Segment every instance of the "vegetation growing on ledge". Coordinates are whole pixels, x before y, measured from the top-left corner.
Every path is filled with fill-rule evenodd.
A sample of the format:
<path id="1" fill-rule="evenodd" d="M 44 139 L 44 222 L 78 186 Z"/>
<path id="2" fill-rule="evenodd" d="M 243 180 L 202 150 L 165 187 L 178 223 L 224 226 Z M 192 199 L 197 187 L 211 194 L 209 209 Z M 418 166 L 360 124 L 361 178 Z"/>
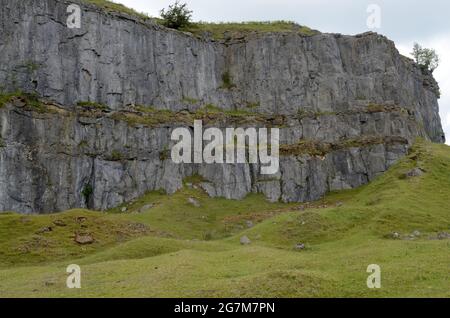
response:
<path id="1" fill-rule="evenodd" d="M 110 1 L 104 0 L 81 0 L 86 3 L 93 4 L 105 10 L 106 11 L 123 13 L 145 19 L 149 19 L 150 18 L 147 14 L 138 12 L 135 10 L 127 7 L 119 3 L 115 3 Z"/>
<path id="2" fill-rule="evenodd" d="M 182 102 L 187 104 L 194 105 L 200 102 L 197 99 L 193 98 L 186 96 L 188 97 L 184 97 L 182 100 Z"/>
<path id="3" fill-rule="evenodd" d="M 57 113 L 63 115 L 77 114 L 85 117 L 110 118 L 117 120 L 124 121 L 131 125 L 144 125 L 152 127 L 176 123 L 191 125 L 194 120 L 203 120 L 206 124 L 217 122 L 226 122 L 232 124 L 256 124 L 261 123 L 268 127 L 285 127 L 288 122 L 287 116 L 283 115 L 275 115 L 256 111 L 257 108 L 261 106 L 259 102 L 247 102 L 241 108 L 231 109 L 224 109 L 212 104 L 206 104 L 194 111 L 182 110 L 184 111 L 174 111 L 166 109 L 160 109 L 150 106 L 133 106 L 127 110 L 112 111 L 105 105 L 97 102 L 81 101 L 77 103 L 77 107 L 74 111 L 63 108 L 61 106 L 44 99 L 40 99 L 38 95 L 16 91 L 18 92 L 0 94 L 0 108 L 10 101 L 14 106 L 22 107 L 26 110 L 42 113 Z M 387 113 L 394 112 L 409 116 L 413 114 L 413 111 L 406 108 L 394 105 L 384 105 L 371 103 L 366 108 L 338 112 L 324 111 L 309 111 L 299 110 L 295 116 L 289 116 L 293 119 L 302 120 L 306 118 L 318 118 L 322 116 L 342 116 L 351 115 L 359 113 L 373 113 L 382 112 Z M 201 101 L 190 97 L 186 97 L 180 102 L 191 105 L 201 105 Z"/>
<path id="4" fill-rule="evenodd" d="M 228 38 L 239 37 L 247 35 L 254 32 L 261 33 L 274 33 L 279 32 L 294 33 L 306 36 L 311 36 L 321 33 L 304 26 L 302 26 L 294 22 L 288 21 L 270 21 L 260 22 L 252 21 L 250 22 L 233 22 L 213 23 L 201 22 L 193 23 L 189 26 L 181 29 L 181 30 L 192 33 L 199 36 L 203 36 L 206 34 L 217 40 L 222 40 Z"/>
<path id="5" fill-rule="evenodd" d="M 84 108 L 88 110 L 107 110 L 108 108 L 106 105 L 95 102 L 85 101 L 81 101 L 77 103 L 77 105 Z"/>
<path id="6" fill-rule="evenodd" d="M 91 185 L 90 184 L 86 184 L 82 190 L 82 192 L 81 192 L 85 200 L 86 203 L 87 201 L 88 203 L 89 199 L 93 193 L 93 189 Z"/>
<path id="7" fill-rule="evenodd" d="M 402 137 L 392 137 L 370 136 L 362 136 L 362 137 L 343 140 L 335 143 L 329 143 L 311 140 L 302 140 L 296 144 L 288 145 L 280 145 L 280 154 L 284 156 L 299 155 L 307 155 L 323 157 L 324 156 L 331 152 L 356 147 L 363 147 L 382 144 L 408 144 L 408 141 Z"/>
<path id="8" fill-rule="evenodd" d="M 169 28 L 178 29 L 189 26 L 191 22 L 192 15 L 192 11 L 188 10 L 186 2 L 182 4 L 177 1 L 173 5 L 169 5 L 168 9 L 161 9 L 160 13 L 162 20 L 163 25 Z"/>
<path id="9" fill-rule="evenodd" d="M 194 175 L 189 176 L 183 179 L 183 184 L 186 185 L 188 184 L 197 185 L 207 181 L 204 177 L 198 174 L 194 174 Z"/>
<path id="10" fill-rule="evenodd" d="M 4 107 L 7 103 L 11 101 L 12 98 L 17 96 L 19 94 L 15 93 L 0 93 L 0 108 Z"/>
<path id="11" fill-rule="evenodd" d="M 24 107 L 40 112 L 46 112 L 46 107 L 40 100 L 37 94 L 29 93 L 18 91 L 9 93 L 0 93 L 0 108 L 4 107 L 7 103 L 11 102 L 16 101 L 16 104 L 20 104 Z"/>
<path id="12" fill-rule="evenodd" d="M 439 66 L 440 61 L 439 57 L 434 49 L 424 48 L 420 45 L 417 43 L 415 43 L 413 48 L 413 52 L 411 54 L 414 58 L 415 62 L 420 66 L 423 72 L 429 71 L 427 72 L 433 73 L 435 69 Z"/>
<path id="13" fill-rule="evenodd" d="M 222 85 L 219 87 L 223 89 L 227 89 L 229 90 L 236 87 L 237 86 L 233 84 L 232 78 L 229 71 L 228 71 L 222 74 Z"/>
<path id="14" fill-rule="evenodd" d="M 146 125 L 150 127 L 174 123 L 192 125 L 194 120 L 201 120 L 205 123 L 221 121 L 225 121 L 237 124 L 254 123 L 264 123 L 269 126 L 282 126 L 285 120 L 284 116 L 278 115 L 273 115 L 251 112 L 245 109 L 229 110 L 225 110 L 211 104 L 208 104 L 193 112 L 185 111 L 181 111 L 177 112 L 164 109 L 157 109 L 153 107 L 136 106 L 133 111 L 123 111 L 113 113 L 110 117 L 114 119 L 124 121 L 131 125 Z"/>
<path id="15" fill-rule="evenodd" d="M 207 34 L 214 39 L 219 40 L 236 37 L 244 36 L 254 32 L 260 33 L 283 32 L 294 33 L 306 36 L 310 36 L 321 33 L 304 26 L 303 26 L 291 21 L 269 21 L 229 22 L 211 23 L 205 22 L 183 23 L 178 29 L 185 32 L 189 32 L 202 37 Z M 105 0 L 81 0 L 87 3 L 93 4 L 107 11 L 124 13 L 144 19 L 151 19 L 146 13 L 140 13 L 119 3 L 115 3 Z M 167 25 L 167 23 L 164 19 L 158 18 L 151 18 L 157 23 L 163 25 Z"/>
<path id="16" fill-rule="evenodd" d="M 123 160 L 124 157 L 122 153 L 121 152 L 117 150 L 113 150 L 111 153 L 110 160 L 113 161 L 119 161 Z"/>

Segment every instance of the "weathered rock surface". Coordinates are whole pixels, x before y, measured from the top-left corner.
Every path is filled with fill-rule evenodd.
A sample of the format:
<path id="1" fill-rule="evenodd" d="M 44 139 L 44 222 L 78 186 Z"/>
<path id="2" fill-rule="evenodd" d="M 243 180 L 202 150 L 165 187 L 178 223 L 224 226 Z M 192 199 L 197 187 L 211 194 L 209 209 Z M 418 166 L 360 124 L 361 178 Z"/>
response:
<path id="1" fill-rule="evenodd" d="M 416 136 L 443 143 L 444 137 L 438 112 L 437 85 L 431 76 L 423 73 L 412 61 L 400 55 L 391 41 L 374 33 L 351 36 L 320 34 L 308 37 L 293 33 L 252 34 L 244 38 L 221 41 L 202 39 L 121 14 L 106 13 L 92 6 L 83 5 L 82 29 L 66 28 L 67 5 L 78 1 L 50 0 L 0 0 L 0 84 L 3 90 L 33 92 L 60 105 L 50 112 L 33 111 L 18 103 L 9 103 L 0 109 L 0 211 L 16 211 L 26 213 L 58 211 L 76 207 L 107 209 L 133 199 L 151 190 L 164 189 L 170 194 L 181 188 L 183 178 L 197 173 L 207 180 L 200 185 L 211 195 L 239 199 L 251 192 L 262 192 L 271 200 L 302 201 L 318 199 L 330 190 L 347 189 L 363 185 L 385 171 L 406 153 Z M 302 140 L 334 144 L 347 140 L 369 137 L 381 138 L 384 142 L 351 144 L 320 156 L 306 153 L 285 154 L 280 160 L 280 172 L 274 176 L 260 176 L 258 164 L 177 165 L 163 155 L 170 147 L 170 132 L 177 124 L 165 122 L 159 125 L 131 124 L 112 115 L 127 111 L 134 103 L 174 111 L 194 111 L 208 103 L 227 110 L 240 109 L 268 116 L 284 115 L 280 133 L 281 144 L 295 144 Z M 77 112 L 76 105 L 80 100 L 106 104 L 112 110 L 92 117 Z M 229 73 L 233 86 L 229 89 L 223 88 L 222 76 Z"/>

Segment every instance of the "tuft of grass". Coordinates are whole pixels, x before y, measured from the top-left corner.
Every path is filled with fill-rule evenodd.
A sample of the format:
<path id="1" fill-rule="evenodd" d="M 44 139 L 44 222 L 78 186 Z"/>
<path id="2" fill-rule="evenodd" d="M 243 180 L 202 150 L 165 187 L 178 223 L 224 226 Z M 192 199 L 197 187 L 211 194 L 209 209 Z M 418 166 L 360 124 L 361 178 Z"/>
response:
<path id="1" fill-rule="evenodd" d="M 86 184 L 88 185 L 85 185 L 82 191 L 82 194 L 85 200 L 85 202 L 88 202 L 90 197 L 93 193 L 93 189 L 91 185 L 90 184 Z"/>
<path id="2" fill-rule="evenodd" d="M 367 112 L 370 113 L 385 112 L 385 106 L 383 105 L 372 103 L 370 103 L 367 107 Z"/>
<path id="3" fill-rule="evenodd" d="M 329 111 L 308 111 L 301 109 L 299 109 L 297 113 L 297 119 L 301 120 L 305 118 L 314 118 L 316 119 L 322 116 L 337 115 L 342 114 L 344 113 L 340 113 Z"/>
<path id="4" fill-rule="evenodd" d="M 110 160 L 113 161 L 119 161 L 123 160 L 124 157 L 122 153 L 121 152 L 117 150 L 113 150 L 111 153 Z"/>
<path id="5" fill-rule="evenodd" d="M 222 84 L 220 87 L 220 88 L 229 90 L 235 88 L 236 86 L 237 85 L 233 84 L 232 77 L 229 71 L 228 71 L 222 74 Z"/>
<path id="6" fill-rule="evenodd" d="M 1 93 L 0 96 L 0 108 L 4 107 L 8 102 L 10 102 L 13 97 L 16 97 L 21 95 L 21 93 L 20 92 L 17 92 L 13 93 Z"/>
<path id="7" fill-rule="evenodd" d="M 248 109 L 253 109 L 257 108 L 261 106 L 260 103 L 261 102 L 248 102 L 247 101 L 246 106 Z"/>
<path id="8" fill-rule="evenodd" d="M 42 113 L 46 111 L 47 109 L 43 102 L 39 99 L 38 94 L 25 92 L 18 90 L 18 91 L 7 93 L 0 93 L 0 108 L 4 107 L 8 103 L 14 99 L 18 99 L 24 104 L 27 109 L 36 111 Z"/>
<path id="9" fill-rule="evenodd" d="M 194 98 L 188 97 L 184 97 L 182 100 L 183 103 L 185 103 L 193 105 L 200 103 L 198 102 L 200 101 Z"/>
<path id="10" fill-rule="evenodd" d="M 108 108 L 106 105 L 95 102 L 85 101 L 81 101 L 77 103 L 77 105 L 84 108 L 84 109 L 91 110 L 107 110 Z"/>
<path id="11" fill-rule="evenodd" d="M 169 148 L 167 146 L 166 148 L 159 152 L 159 158 L 161 161 L 165 161 L 171 158 L 171 152 Z"/>
<path id="12" fill-rule="evenodd" d="M 183 182 L 185 185 L 191 183 L 189 184 L 193 184 L 197 185 L 203 182 L 206 182 L 207 180 L 205 178 L 198 174 L 193 174 L 195 175 L 192 175 L 183 179 Z"/>

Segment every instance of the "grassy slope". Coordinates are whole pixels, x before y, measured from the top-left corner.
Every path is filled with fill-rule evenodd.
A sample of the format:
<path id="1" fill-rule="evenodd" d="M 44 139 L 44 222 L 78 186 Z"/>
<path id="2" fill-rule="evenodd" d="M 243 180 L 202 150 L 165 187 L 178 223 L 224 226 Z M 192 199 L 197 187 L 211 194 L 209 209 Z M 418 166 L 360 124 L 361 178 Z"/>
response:
<path id="1" fill-rule="evenodd" d="M 119 3 L 117 3 L 105 0 L 81 0 L 84 2 L 88 3 L 93 4 L 107 11 L 125 13 L 130 15 L 139 17 L 144 19 L 148 19 L 150 17 L 144 13 L 140 13 Z"/>
<path id="2" fill-rule="evenodd" d="M 211 37 L 217 40 L 221 40 L 231 36 L 239 36 L 254 32 L 262 33 L 275 32 L 282 32 L 297 33 L 306 36 L 310 36 L 320 33 L 305 26 L 302 26 L 290 21 L 250 21 L 248 22 L 227 22 L 217 23 L 199 22 L 193 23 L 188 27 L 181 30 L 182 31 L 190 32 L 196 35 L 203 35 L 205 32 L 210 34 Z M 124 13 L 144 19 L 149 19 L 150 17 L 144 13 L 140 13 L 119 3 L 115 3 L 105 0 L 83 0 L 84 2 L 96 5 L 104 10 L 112 12 L 119 12 Z M 162 24 L 162 20 L 158 18 L 152 18 L 158 23 Z"/>
<path id="3" fill-rule="evenodd" d="M 293 22 L 287 21 L 271 21 L 261 22 L 251 21 L 249 22 L 243 22 L 235 23 L 231 22 L 217 23 L 210 23 L 202 22 L 194 23 L 190 26 L 182 30 L 198 35 L 201 35 L 205 33 L 210 33 L 211 37 L 217 40 L 221 40 L 227 37 L 241 36 L 252 32 L 265 33 L 277 32 L 292 33 L 296 33 L 305 36 L 310 36 L 320 33 L 305 26 L 301 26 Z"/>
<path id="4" fill-rule="evenodd" d="M 150 194 L 127 206 L 127 213 L 121 213 L 116 209 L 107 214 L 76 210 L 57 215 L 43 216 L 21 216 L 14 214 L 0 216 L 0 296 L 59 296 L 70 297 L 93 296 L 133 296 L 137 297 L 184 296 L 212 297 L 217 296 L 282 296 L 286 297 L 339 296 L 347 297 L 426 296 L 449 297 L 450 241 L 430 239 L 438 232 L 450 230 L 450 150 L 447 146 L 419 143 L 412 154 L 372 183 L 359 189 L 331 194 L 321 201 L 309 204 L 304 212 L 297 209 L 299 205 L 269 204 L 260 196 L 253 195 L 241 202 L 209 198 L 199 190 L 187 188 L 171 197 L 156 193 Z M 72 242 L 71 234 L 80 226 L 71 222 L 80 214 L 88 218 L 86 227 L 97 240 L 93 245 L 81 247 Z M 70 290 L 65 287 L 65 267 L 73 262 L 82 266 L 82 290 Z M 382 290 L 369 290 L 366 286 L 367 266 L 374 263 L 380 265 L 382 270 Z M 49 233 L 33 234 L 37 228 L 48 225 L 53 219 L 65 219 L 67 225 Z M 384 237 L 395 230 L 405 235 L 417 230 L 423 234 L 414 240 L 395 240 Z M 406 179 L 401 176 L 416 165 L 427 171 L 424 176 Z M 25 245 L 28 249 L 19 248 L 33 237 L 53 241 L 44 248 L 38 244 Z M 127 230 L 136 228 L 136 221 L 150 227 L 145 233 Z M 249 246 L 241 246 L 238 239 L 245 234 L 253 241 Z M 308 249 L 298 252 L 292 247 L 299 242 L 306 243 Z M 196 208 L 186 200 L 194 196 L 202 205 Z M 155 204 L 154 208 L 141 212 L 136 212 L 147 203 Z M 256 225 L 249 229 L 244 225 L 246 220 L 252 220 Z"/>

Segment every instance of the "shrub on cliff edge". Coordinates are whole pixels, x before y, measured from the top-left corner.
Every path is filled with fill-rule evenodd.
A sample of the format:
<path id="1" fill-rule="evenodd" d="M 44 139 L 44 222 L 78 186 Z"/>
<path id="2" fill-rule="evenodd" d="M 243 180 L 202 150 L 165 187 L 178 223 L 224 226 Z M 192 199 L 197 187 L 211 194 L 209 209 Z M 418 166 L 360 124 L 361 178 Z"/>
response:
<path id="1" fill-rule="evenodd" d="M 163 25 L 169 28 L 178 29 L 189 26 L 191 21 L 192 15 L 192 11 L 189 10 L 186 3 L 182 4 L 181 5 L 177 0 L 173 5 L 169 5 L 167 11 L 164 9 L 161 10 L 160 14 L 163 21 Z"/>
<path id="2" fill-rule="evenodd" d="M 414 44 L 414 45 L 412 54 L 416 62 L 422 69 L 427 70 L 432 73 L 434 72 L 434 71 L 439 65 L 440 60 L 439 57 L 434 49 L 423 48 L 417 43 Z"/>

